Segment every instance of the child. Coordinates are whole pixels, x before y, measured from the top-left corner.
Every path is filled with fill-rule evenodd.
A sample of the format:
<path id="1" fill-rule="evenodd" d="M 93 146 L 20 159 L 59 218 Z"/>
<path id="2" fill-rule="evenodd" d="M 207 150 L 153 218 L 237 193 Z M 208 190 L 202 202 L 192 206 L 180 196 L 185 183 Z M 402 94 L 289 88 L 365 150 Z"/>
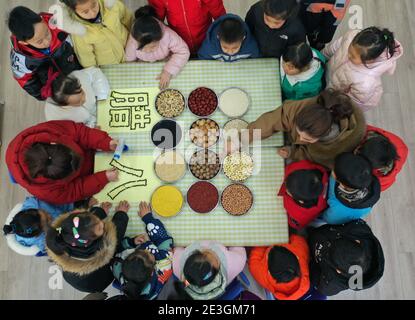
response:
<path id="1" fill-rule="evenodd" d="M 200 0 L 196 1 L 192 0 L 149 0 L 148 2 L 156 11 L 157 18 L 161 21 L 163 21 L 167 18 L 168 25 L 184 40 L 190 49 L 192 55 L 198 54 L 197 53 L 205 38 L 207 32 L 212 22 L 212 19 L 217 19 L 226 13 L 223 3 L 223 0 Z"/>
<path id="2" fill-rule="evenodd" d="M 63 269 L 63 276 L 66 281 L 77 290 L 85 292 L 102 292 L 114 279 L 110 266 L 115 254 L 122 250 L 121 242 L 124 237 L 129 219 L 127 213 L 130 207 L 127 201 L 121 201 L 117 207 L 115 215 L 111 218 L 107 218 L 111 205 L 110 203 L 104 203 L 99 207 L 95 207 L 88 211 L 79 210 L 62 215 L 54 221 L 46 236 L 46 247 L 49 257 L 59 266 Z"/>
<path id="3" fill-rule="evenodd" d="M 310 289 L 309 272 L 309 249 L 306 241 L 302 236 L 291 234 L 289 244 L 266 247 L 257 247 L 252 249 L 248 263 L 250 272 L 255 280 L 264 288 L 272 293 L 277 300 L 298 300 L 304 296 Z"/>
<path id="4" fill-rule="evenodd" d="M 301 100 L 317 96 L 324 88 L 324 76 L 326 59 L 320 52 L 312 48 L 306 43 L 300 43 L 289 47 L 287 49 L 281 58 L 281 84 L 283 100 Z"/>
<path id="5" fill-rule="evenodd" d="M 104 100 L 108 98 L 110 91 L 110 87 L 107 79 L 101 70 L 94 67 L 73 72 L 68 76 L 61 75 L 52 82 L 52 97 L 46 102 L 45 111 L 46 121 L 59 120 L 70 120 L 78 123 L 82 123 L 91 128 L 95 128 L 97 121 L 97 101 Z"/>
<path id="6" fill-rule="evenodd" d="M 6 161 L 10 174 L 17 183 L 41 200 L 57 205 L 70 203 L 90 197 L 100 192 L 109 182 L 118 180 L 118 171 L 114 169 L 94 173 L 94 162 L 95 150 L 110 151 L 116 151 L 118 141 L 111 139 L 107 133 L 96 129 L 91 129 L 82 124 L 77 124 L 70 121 L 51 121 L 36 125 L 23 131 L 9 144 L 6 154 Z"/>
<path id="7" fill-rule="evenodd" d="M 242 59 L 255 58 L 259 58 L 259 51 L 257 43 L 250 30 L 246 24 L 239 16 L 231 14 L 227 14 L 216 20 L 211 26 L 208 31 L 207 36 L 198 53 L 199 59 L 212 60 L 218 60 L 226 62 L 231 62 L 238 61 Z"/>
<path id="8" fill-rule="evenodd" d="M 59 0 L 66 5 L 66 8 L 62 8 L 56 17 L 58 26 L 62 25 L 63 29 L 71 34 L 75 50 L 81 64 L 84 68 L 123 63 L 125 60 L 124 50 L 133 20 L 132 12 L 119 0 Z"/>
<path id="9" fill-rule="evenodd" d="M 324 49 L 325 45 L 331 42 L 338 27 L 347 13 L 347 9 L 350 4 L 350 0 L 302 0 L 301 3 L 300 15 L 302 22 L 305 27 L 310 45 L 318 50 Z"/>
<path id="10" fill-rule="evenodd" d="M 29 94 L 38 100 L 44 100 L 49 97 L 50 87 L 49 77 L 53 74 L 69 74 L 73 71 L 81 68 L 74 53 L 68 34 L 59 29 L 50 27 L 50 22 L 52 15 L 45 13 L 37 14 L 28 8 L 20 6 L 15 8 L 10 12 L 8 20 L 8 26 L 12 34 L 11 39 L 12 46 L 11 53 L 11 65 L 15 80 L 17 80 L 20 86 Z"/>
<path id="11" fill-rule="evenodd" d="M 369 160 L 373 168 L 373 173 L 379 180 L 381 187 L 381 192 L 385 191 L 395 183 L 397 175 L 399 174 L 406 162 L 408 155 L 408 148 L 402 139 L 390 132 L 372 126 L 368 126 L 367 131 L 367 135 L 364 142 L 356 149 L 356 153 L 364 157 Z"/>
<path id="12" fill-rule="evenodd" d="M 381 192 L 379 180 L 372 174 L 372 168 L 368 160 L 352 153 L 342 153 L 335 160 L 334 172 L 330 178 L 328 198 L 328 204 L 329 208 L 323 213 L 322 217 L 324 221 L 330 224 L 341 224 L 349 222 L 353 220 L 363 218 L 371 212 L 373 206 L 379 201 Z"/>
<path id="13" fill-rule="evenodd" d="M 285 51 L 287 47 L 298 43 L 306 41 L 305 31 L 300 21 L 297 17 L 298 5 L 296 0 L 261 0 L 250 8 L 245 20 L 257 40 L 262 56 L 267 57 L 274 57 L 279 59 Z"/>
<path id="14" fill-rule="evenodd" d="M 193 244 L 186 248 L 177 248 L 174 250 L 173 263 L 173 271 L 176 277 L 179 278 L 186 294 L 193 300 L 213 300 L 218 298 L 224 294 L 227 286 L 243 271 L 246 263 L 246 252 L 244 247 L 235 247 L 227 248 L 216 242 L 212 241 L 201 241 Z"/>
<path id="15" fill-rule="evenodd" d="M 361 31 L 351 31 L 323 50 L 323 54 L 329 59 L 327 76 L 326 77 L 328 86 L 345 93 L 365 112 L 379 105 L 383 92 L 381 77 L 385 73 L 392 75 L 395 71 L 398 59 L 403 56 L 403 49 L 400 43 L 394 39 L 394 34 L 387 29 L 380 29 L 376 27 L 371 27 Z"/>
<path id="16" fill-rule="evenodd" d="M 126 60 L 130 62 L 139 60 L 149 62 L 168 60 L 162 72 L 157 79 L 160 79 L 160 88 L 164 89 L 168 87 L 172 77 L 177 76 L 189 59 L 190 53 L 186 44 L 174 31 L 167 27 L 161 22 L 155 18 L 155 10 L 149 6 L 144 6 L 137 10 L 135 14 L 136 19 L 133 25 L 131 34 L 126 47 Z"/>
<path id="17" fill-rule="evenodd" d="M 34 197 L 27 197 L 18 213 L 13 218 L 10 224 L 4 226 L 3 230 L 5 235 L 14 234 L 17 242 L 26 247 L 37 246 L 42 254 L 46 255 L 45 240 L 45 231 L 50 222 L 58 217 L 60 214 L 72 211 L 75 205 L 71 204 L 56 206 L 51 205 Z"/>
<path id="18" fill-rule="evenodd" d="M 284 207 L 286 209 L 290 226 L 295 229 L 302 229 L 320 215 L 327 207 L 327 195 L 329 175 L 325 168 L 304 159 L 303 161 L 295 162 L 287 166 L 285 170 L 284 184 L 282 185 L 278 195 L 283 197 Z"/>
<path id="19" fill-rule="evenodd" d="M 155 300 L 172 274 L 172 257 L 173 239 L 167 232 L 162 222 L 152 216 L 150 205 L 142 201 L 139 208 L 139 215 L 143 220 L 146 225 L 147 234 L 141 235 L 133 239 L 129 238 L 125 238 L 122 243 L 125 250 L 119 254 L 112 267 L 115 278 L 121 284 L 123 292 L 129 299 L 138 299 Z"/>
<path id="20" fill-rule="evenodd" d="M 332 296 L 349 289 L 357 291 L 367 289 L 373 286 L 382 278 L 384 270 L 384 257 L 382 248 L 379 241 L 372 232 L 369 226 L 362 220 L 356 220 L 343 225 L 325 225 L 319 228 L 310 230 L 309 235 L 308 242 L 310 250 L 310 279 L 313 286 L 321 293 L 327 296 Z M 354 285 L 358 284 L 361 279 L 361 287 L 355 286 L 351 288 L 351 283 Z M 357 279 L 356 275 L 361 275 L 361 278 Z"/>

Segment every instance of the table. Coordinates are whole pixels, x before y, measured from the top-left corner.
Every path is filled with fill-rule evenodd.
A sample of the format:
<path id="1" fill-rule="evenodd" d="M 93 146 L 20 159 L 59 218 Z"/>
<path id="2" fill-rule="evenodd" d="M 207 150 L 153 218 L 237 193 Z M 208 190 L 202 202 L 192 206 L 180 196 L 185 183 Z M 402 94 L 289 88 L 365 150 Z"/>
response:
<path id="1" fill-rule="evenodd" d="M 288 242 L 288 227 L 286 214 L 282 204 L 282 199 L 276 196 L 284 176 L 284 160 L 276 155 L 276 146 L 283 146 L 283 134 L 277 134 L 263 142 L 261 148 L 252 149 L 256 168 L 260 165 L 259 173 L 249 178 L 246 184 L 254 193 L 254 205 L 246 216 L 235 217 L 227 214 L 219 204 L 215 212 L 205 215 L 194 213 L 186 203 L 180 214 L 173 218 L 161 218 L 174 239 L 176 246 L 186 246 L 197 240 L 215 240 L 227 246 L 263 246 Z M 248 92 L 252 100 L 251 108 L 243 118 L 250 123 L 265 112 L 273 110 L 281 104 L 279 72 L 279 62 L 275 59 L 256 59 L 232 63 L 223 63 L 215 61 L 190 61 L 177 78 L 172 80 L 170 87 L 180 90 L 187 97 L 196 87 L 203 86 L 211 88 L 218 94 L 228 87 L 234 86 L 239 87 Z M 102 69 L 108 78 L 112 89 L 142 88 L 158 86 L 156 76 L 162 71 L 163 63 L 148 64 L 144 63 L 104 66 Z M 115 138 L 125 137 L 131 150 L 129 154 L 152 155 L 155 149 L 148 133 L 129 133 L 127 134 L 110 134 Z M 138 203 L 133 203 L 130 212 L 130 221 L 127 234 L 133 236 L 144 232 L 144 225 L 136 215 Z M 188 189 L 196 180 L 189 170 L 183 179 L 175 184 L 182 192 L 185 198 Z M 176 121 L 185 124 L 186 130 L 197 118 L 187 109 Z M 231 183 L 222 173 L 210 182 L 217 186 L 220 192 Z M 210 117 L 222 127 L 229 120 L 219 109 Z M 191 143 L 186 141 L 182 146 L 187 149 Z"/>

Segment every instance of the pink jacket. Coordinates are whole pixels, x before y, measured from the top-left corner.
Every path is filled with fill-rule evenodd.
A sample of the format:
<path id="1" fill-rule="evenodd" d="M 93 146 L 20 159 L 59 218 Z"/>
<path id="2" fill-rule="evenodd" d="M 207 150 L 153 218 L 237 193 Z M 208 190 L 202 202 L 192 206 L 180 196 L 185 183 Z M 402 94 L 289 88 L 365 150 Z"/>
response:
<path id="1" fill-rule="evenodd" d="M 162 40 L 161 38 L 158 49 L 155 51 L 148 53 L 138 50 L 138 43 L 130 34 L 126 47 L 126 62 L 133 62 L 139 60 L 147 62 L 152 62 L 168 60 L 163 70 L 174 76 L 178 74 L 188 61 L 190 56 L 190 52 L 187 45 L 178 34 L 171 29 L 160 22 L 163 34 Z"/>
<path id="2" fill-rule="evenodd" d="M 173 271 L 175 276 L 180 279 L 182 278 L 182 271 L 188 256 L 189 256 L 196 250 L 210 249 L 215 252 L 222 264 L 226 268 L 227 274 L 227 285 L 229 285 L 244 269 L 247 259 L 246 250 L 242 247 L 226 247 L 214 241 L 199 241 L 201 242 L 196 242 L 186 248 L 178 247 L 174 248 L 173 263 Z"/>
<path id="3" fill-rule="evenodd" d="M 391 75 L 395 72 L 397 60 L 403 55 L 403 49 L 400 43 L 396 42 L 399 46 L 395 54 L 390 59 L 387 50 L 374 62 L 367 66 L 361 65 L 356 65 L 351 62 L 348 57 L 348 49 L 353 40 L 360 30 L 352 30 L 324 49 L 322 53 L 329 59 L 327 70 L 327 81 L 328 87 L 341 91 L 347 94 L 364 112 L 378 106 L 383 94 L 383 90 L 381 77 L 385 72 Z"/>

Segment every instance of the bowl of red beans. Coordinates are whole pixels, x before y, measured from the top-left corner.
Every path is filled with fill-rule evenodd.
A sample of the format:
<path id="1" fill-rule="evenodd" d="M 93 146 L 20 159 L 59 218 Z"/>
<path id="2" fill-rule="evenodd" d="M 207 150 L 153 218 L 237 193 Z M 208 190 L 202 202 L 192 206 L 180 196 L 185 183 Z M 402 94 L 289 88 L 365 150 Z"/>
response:
<path id="1" fill-rule="evenodd" d="M 188 106 L 190 111 L 195 115 L 199 117 L 206 117 L 211 115 L 217 110 L 218 106 L 218 98 L 215 92 L 211 89 L 204 87 L 199 87 L 191 92 L 188 98 Z"/>

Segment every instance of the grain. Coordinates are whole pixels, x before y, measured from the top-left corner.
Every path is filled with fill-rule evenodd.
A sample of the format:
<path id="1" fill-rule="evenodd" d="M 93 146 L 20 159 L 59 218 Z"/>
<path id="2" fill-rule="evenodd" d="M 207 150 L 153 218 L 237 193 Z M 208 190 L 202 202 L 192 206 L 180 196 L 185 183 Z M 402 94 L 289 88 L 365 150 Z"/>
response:
<path id="1" fill-rule="evenodd" d="M 163 153 L 156 159 L 155 164 L 155 172 L 158 177 L 163 181 L 168 183 L 172 183 L 177 181 L 181 179 L 184 175 L 186 170 L 186 164 L 184 159 L 182 155 L 176 151 L 168 151 Z"/>
<path id="2" fill-rule="evenodd" d="M 221 168 L 220 160 L 218 155 L 214 152 L 210 150 L 204 149 L 206 150 L 201 150 L 194 153 L 191 158 L 189 162 L 189 166 L 190 170 L 195 177 L 201 180 L 210 180 L 214 178 L 219 172 Z"/>
<path id="3" fill-rule="evenodd" d="M 250 99 L 247 93 L 241 89 L 237 88 L 229 88 L 222 93 L 219 98 L 219 107 L 226 116 L 233 118 L 237 118 L 243 116 L 248 110 L 250 103 Z"/>
<path id="4" fill-rule="evenodd" d="M 251 208 L 253 204 L 253 195 L 250 189 L 244 185 L 238 184 L 233 184 L 224 189 L 221 199 L 222 206 L 229 214 L 238 216 L 246 214 Z"/>
<path id="5" fill-rule="evenodd" d="M 216 144 L 219 139 L 220 129 L 218 124 L 214 121 L 210 119 L 199 119 L 193 123 L 190 129 L 189 133 L 191 141 L 196 145 L 203 148 L 208 148 Z"/>
<path id="6" fill-rule="evenodd" d="M 217 96 L 214 91 L 208 88 L 202 87 L 193 91 L 189 96 L 188 100 L 188 104 L 190 111 L 196 115 L 201 117 L 205 117 L 211 115 L 217 108 L 218 104 L 218 100 Z"/>
<path id="7" fill-rule="evenodd" d="M 191 209 L 197 213 L 208 213 L 215 209 L 219 201 L 219 193 L 216 187 L 212 184 L 204 181 L 200 181 L 192 185 L 188 192 L 187 197 L 187 201 Z"/>
<path id="8" fill-rule="evenodd" d="M 163 217 L 171 217 L 177 215 L 180 211 L 183 205 L 183 197 L 180 191 L 177 187 L 169 186 L 162 186 L 157 189 L 152 195 L 151 204 L 154 211 L 159 215 Z"/>
<path id="9" fill-rule="evenodd" d="M 251 156 L 243 152 L 236 152 L 229 155 L 225 158 L 223 163 L 224 173 L 230 180 L 237 182 L 241 182 L 246 180 L 252 175 L 253 171 L 253 160 Z"/>
<path id="10" fill-rule="evenodd" d="M 168 89 L 163 91 L 157 96 L 156 101 L 156 109 L 161 116 L 168 118 L 172 118 L 180 116 L 183 112 L 185 108 L 185 101 L 184 97 L 178 90 L 172 89 Z"/>

